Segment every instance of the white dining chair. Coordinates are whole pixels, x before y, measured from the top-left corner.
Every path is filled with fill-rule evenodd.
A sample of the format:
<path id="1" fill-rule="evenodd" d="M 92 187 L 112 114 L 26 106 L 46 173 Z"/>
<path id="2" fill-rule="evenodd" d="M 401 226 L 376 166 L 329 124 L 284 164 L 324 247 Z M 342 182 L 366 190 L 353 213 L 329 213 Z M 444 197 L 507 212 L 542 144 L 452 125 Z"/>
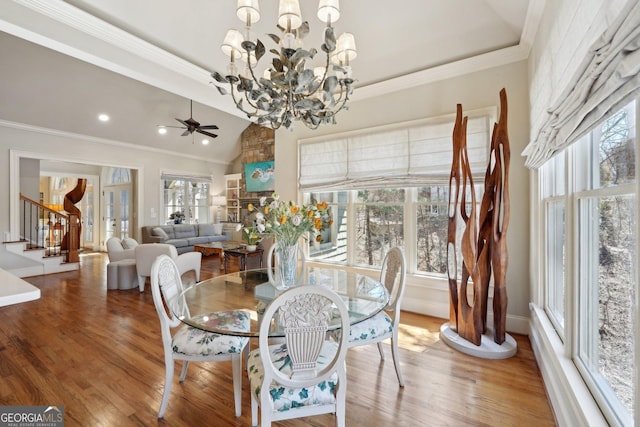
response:
<path id="1" fill-rule="evenodd" d="M 259 407 L 261 426 L 270 426 L 273 421 L 310 416 L 327 413 L 335 413 L 337 426 L 345 426 L 346 380 L 345 358 L 348 338 L 347 334 L 327 334 L 329 322 L 337 319 L 342 330 L 349 330 L 349 317 L 347 309 L 340 296 L 327 288 L 315 285 L 305 285 L 291 288 L 279 295 L 267 308 L 260 326 L 259 348 L 249 353 L 247 368 L 250 385 L 252 416 L 252 425 L 257 427 Z M 284 329 L 285 344 L 270 344 L 269 333 L 273 323 Z M 339 340 L 333 339 L 336 335 L 340 336 Z"/>
<path id="2" fill-rule="evenodd" d="M 182 360 L 183 364 L 180 379 L 182 383 L 185 379 L 189 362 L 198 362 L 231 361 L 234 393 L 235 411 L 237 417 L 241 417 L 242 373 L 242 360 L 247 350 L 248 338 L 236 336 L 215 334 L 185 325 L 172 334 L 172 328 L 178 327 L 181 323 L 176 313 L 168 309 L 167 302 L 179 297 L 182 292 L 182 285 L 179 271 L 174 260 L 166 255 L 160 255 L 154 262 L 151 269 L 151 288 L 155 307 L 159 317 L 160 321 L 165 359 L 165 384 L 162 400 L 157 418 L 163 418 L 172 386 L 175 361 Z M 250 317 L 248 312 L 240 310 L 226 312 L 209 313 L 210 321 L 220 325 L 224 325 L 231 331 L 248 332 L 250 325 Z M 182 296 L 179 312 L 184 315 L 188 315 L 188 306 Z"/>
<path id="3" fill-rule="evenodd" d="M 389 292 L 389 302 L 383 311 L 368 319 L 351 326 L 350 333 L 349 348 L 376 343 L 382 360 L 384 360 L 383 341 L 390 339 L 393 360 L 400 387 L 405 387 L 400 366 L 398 346 L 398 338 L 401 304 L 404 292 L 405 282 L 405 258 L 401 248 L 395 247 L 387 252 L 383 261 L 380 279 Z"/>

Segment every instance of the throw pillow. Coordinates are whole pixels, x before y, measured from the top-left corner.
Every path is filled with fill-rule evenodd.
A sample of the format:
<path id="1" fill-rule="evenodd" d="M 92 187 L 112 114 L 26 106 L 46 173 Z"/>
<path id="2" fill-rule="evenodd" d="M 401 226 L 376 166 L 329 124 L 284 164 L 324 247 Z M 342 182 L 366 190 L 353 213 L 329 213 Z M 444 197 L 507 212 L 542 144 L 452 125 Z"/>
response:
<path id="1" fill-rule="evenodd" d="M 213 224 L 199 224 L 199 236 L 213 236 L 215 233 L 216 235 Z"/>
<path id="2" fill-rule="evenodd" d="M 132 238 L 127 237 L 122 240 L 121 243 L 124 249 L 130 249 L 135 248 L 138 244 L 136 240 Z"/>
<path id="3" fill-rule="evenodd" d="M 214 234 L 219 235 L 221 235 L 222 234 L 223 224 L 219 223 L 215 223 L 217 224 L 213 224 L 213 226 Z"/>
<path id="4" fill-rule="evenodd" d="M 152 235 L 157 237 L 161 237 L 163 239 L 168 239 L 168 235 L 163 229 L 159 227 L 156 227 L 152 229 Z"/>

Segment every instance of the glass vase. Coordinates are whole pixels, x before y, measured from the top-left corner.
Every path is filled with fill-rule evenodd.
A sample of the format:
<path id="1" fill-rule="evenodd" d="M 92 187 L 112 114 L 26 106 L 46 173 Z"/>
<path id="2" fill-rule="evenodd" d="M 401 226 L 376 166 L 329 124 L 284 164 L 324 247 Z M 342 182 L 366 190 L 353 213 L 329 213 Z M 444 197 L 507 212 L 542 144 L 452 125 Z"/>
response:
<path id="1" fill-rule="evenodd" d="M 276 242 L 272 247 L 268 256 L 268 271 L 270 283 L 280 290 L 284 290 L 296 285 L 298 278 L 298 250 L 300 249 L 298 244 L 285 244 L 281 242 Z M 275 258 L 275 274 L 273 274 L 273 269 L 271 265 L 271 251 Z M 304 268 L 304 260 L 302 257 L 303 266 Z"/>

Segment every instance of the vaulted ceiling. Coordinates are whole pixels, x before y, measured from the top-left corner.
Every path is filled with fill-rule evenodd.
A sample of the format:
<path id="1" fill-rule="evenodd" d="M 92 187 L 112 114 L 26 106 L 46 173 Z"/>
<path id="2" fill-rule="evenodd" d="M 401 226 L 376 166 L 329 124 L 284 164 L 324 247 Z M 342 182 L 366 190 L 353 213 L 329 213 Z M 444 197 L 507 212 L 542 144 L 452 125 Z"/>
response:
<path id="1" fill-rule="evenodd" d="M 131 1 L 127 0 L 0 0 L 0 121 L 41 127 L 145 146 L 225 163 L 232 161 L 239 153 L 238 136 L 249 123 L 239 111 L 211 85 L 210 71 L 226 72 L 227 58 L 219 47 L 228 28 L 243 28 L 235 13 L 236 0 Z M 348 31 L 356 36 L 358 56 L 352 65 L 357 84 L 351 108 L 357 108 L 358 101 L 399 89 L 448 77 L 462 69 L 468 72 L 527 58 L 545 0 L 405 0 L 398 2 L 375 0 L 341 0 L 341 18 L 335 24 L 336 34 Z M 170 129 L 166 135 L 158 135 L 157 125 L 179 125 L 175 118 L 189 118 L 189 99 L 194 99 L 193 117 L 203 124 L 219 125 L 218 137 L 205 146 L 200 143 L 202 137 L 182 136 L 180 129 Z M 276 32 L 277 2 L 264 0 L 260 3 L 262 19 L 254 25 L 254 31 L 266 44 L 271 41 L 264 34 Z M 304 40 L 307 46 L 320 46 L 322 24 L 316 17 L 317 0 L 300 1 L 303 17 L 310 22 L 311 34 Z M 108 113 L 112 119 L 106 123 L 97 121 L 98 113 Z"/>

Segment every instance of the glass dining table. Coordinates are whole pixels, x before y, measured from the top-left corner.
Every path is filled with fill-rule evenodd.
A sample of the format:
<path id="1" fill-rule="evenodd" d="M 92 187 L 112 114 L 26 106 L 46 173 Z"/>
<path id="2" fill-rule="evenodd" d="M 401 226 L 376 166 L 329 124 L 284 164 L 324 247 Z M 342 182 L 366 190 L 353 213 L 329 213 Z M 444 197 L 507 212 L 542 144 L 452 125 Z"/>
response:
<path id="1" fill-rule="evenodd" d="M 236 272 L 218 276 L 185 287 L 183 291 L 167 302 L 170 310 L 185 324 L 203 330 L 216 333 L 257 338 L 259 334 L 261 315 L 268 304 L 283 291 L 278 290 L 269 282 L 266 268 Z M 387 289 L 379 280 L 342 268 L 321 268 L 313 266 L 305 266 L 297 285 L 309 284 L 316 286 L 324 286 L 331 289 L 342 297 L 348 309 L 351 324 L 358 323 L 375 315 L 385 307 L 389 299 Z M 219 319 L 229 319 L 230 323 L 238 313 L 250 317 L 250 326 L 248 330 L 235 330 Z M 276 325 L 272 325 L 269 337 L 284 337 L 284 331 Z M 337 318 L 335 322 L 329 323 L 329 329 L 336 329 L 340 326 Z"/>

